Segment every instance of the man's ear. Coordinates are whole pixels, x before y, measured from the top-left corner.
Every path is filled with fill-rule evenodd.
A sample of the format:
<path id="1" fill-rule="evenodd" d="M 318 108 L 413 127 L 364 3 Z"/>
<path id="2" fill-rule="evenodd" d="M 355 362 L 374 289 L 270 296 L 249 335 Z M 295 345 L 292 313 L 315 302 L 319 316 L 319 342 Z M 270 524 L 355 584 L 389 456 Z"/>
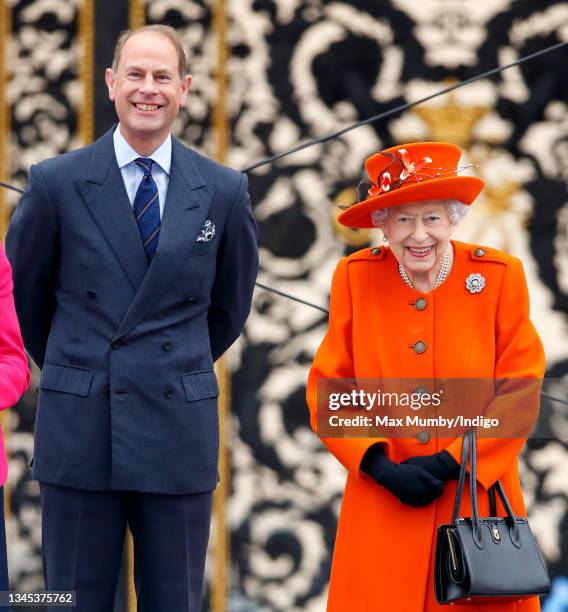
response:
<path id="1" fill-rule="evenodd" d="M 187 75 L 182 79 L 181 83 L 181 87 L 182 93 L 181 97 L 180 106 L 184 105 L 187 99 L 188 92 L 190 88 L 192 80 L 192 75 Z"/>
<path id="2" fill-rule="evenodd" d="M 115 80 L 116 80 L 114 72 L 110 67 L 105 70 L 105 81 L 107 85 L 109 94 L 109 99 L 114 102 L 115 98 L 114 89 Z"/>

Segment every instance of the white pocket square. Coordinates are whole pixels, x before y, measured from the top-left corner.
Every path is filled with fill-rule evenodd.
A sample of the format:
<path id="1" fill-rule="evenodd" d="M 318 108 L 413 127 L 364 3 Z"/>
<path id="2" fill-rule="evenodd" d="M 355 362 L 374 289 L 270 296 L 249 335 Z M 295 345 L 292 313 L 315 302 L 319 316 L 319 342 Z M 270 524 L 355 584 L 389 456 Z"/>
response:
<path id="1" fill-rule="evenodd" d="M 213 239 L 215 235 L 215 226 L 211 220 L 206 220 L 203 225 L 197 238 L 196 242 L 207 242 Z"/>

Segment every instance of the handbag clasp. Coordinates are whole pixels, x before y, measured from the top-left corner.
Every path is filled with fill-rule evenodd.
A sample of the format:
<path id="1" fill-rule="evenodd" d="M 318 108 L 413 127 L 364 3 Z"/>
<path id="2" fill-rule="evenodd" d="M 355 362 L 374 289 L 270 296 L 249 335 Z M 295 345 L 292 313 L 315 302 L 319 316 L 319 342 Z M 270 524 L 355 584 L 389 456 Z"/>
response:
<path id="1" fill-rule="evenodd" d="M 498 529 L 497 525 L 493 525 L 492 530 L 493 537 L 495 541 L 500 541 L 500 533 Z"/>

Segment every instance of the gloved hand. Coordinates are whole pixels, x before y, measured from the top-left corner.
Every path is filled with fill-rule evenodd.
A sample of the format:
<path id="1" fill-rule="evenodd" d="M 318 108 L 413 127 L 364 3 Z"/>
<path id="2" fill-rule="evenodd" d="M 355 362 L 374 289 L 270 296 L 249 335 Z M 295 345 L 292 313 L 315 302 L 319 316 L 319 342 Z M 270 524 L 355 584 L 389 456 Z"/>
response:
<path id="1" fill-rule="evenodd" d="M 429 472 L 418 466 L 414 465 L 393 463 L 385 454 L 380 444 L 375 444 L 367 450 L 361 463 L 361 470 L 373 478 L 377 483 L 385 488 L 394 495 L 403 503 L 415 507 L 425 506 L 440 496 L 443 492 L 444 482 L 432 476 Z"/>
<path id="2" fill-rule="evenodd" d="M 413 457 L 401 462 L 401 465 L 410 465 L 417 466 L 425 470 L 434 477 L 441 481 L 445 482 L 452 478 L 458 478 L 460 471 L 460 465 L 448 451 L 444 450 L 440 452 L 430 455 Z"/>

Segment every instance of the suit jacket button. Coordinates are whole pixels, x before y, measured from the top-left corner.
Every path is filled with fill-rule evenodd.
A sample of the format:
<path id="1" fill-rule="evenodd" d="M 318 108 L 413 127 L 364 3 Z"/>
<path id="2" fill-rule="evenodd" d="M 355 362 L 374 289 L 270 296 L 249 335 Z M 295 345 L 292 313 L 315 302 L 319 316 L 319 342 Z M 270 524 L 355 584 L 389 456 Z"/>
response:
<path id="1" fill-rule="evenodd" d="M 417 434 L 417 438 L 418 440 L 421 444 L 425 444 L 429 442 L 430 438 L 431 437 L 429 432 L 425 431 L 422 431 Z"/>
<path id="2" fill-rule="evenodd" d="M 484 256 L 486 251 L 485 250 L 481 248 L 477 248 L 474 253 L 476 255 L 474 256 L 480 257 Z"/>
<path id="3" fill-rule="evenodd" d="M 166 350 L 166 352 L 171 350 L 172 348 L 172 344 L 168 341 L 167 341 L 162 344 L 162 347 L 165 352 Z"/>
<path id="4" fill-rule="evenodd" d="M 121 345 L 121 341 L 120 340 L 116 340 L 111 343 L 111 348 L 114 350 L 118 349 Z"/>
<path id="5" fill-rule="evenodd" d="M 91 300 L 94 300 L 96 297 L 96 293 L 92 291 L 87 291 L 86 293 L 87 297 Z"/>
<path id="6" fill-rule="evenodd" d="M 416 310 L 420 311 L 424 310 L 427 306 L 427 300 L 424 298 L 418 298 L 420 299 L 416 300 L 415 305 Z"/>
<path id="7" fill-rule="evenodd" d="M 374 248 L 371 250 L 371 254 L 374 255 L 379 255 L 381 253 L 381 249 L 379 248 Z"/>
<path id="8" fill-rule="evenodd" d="M 167 399 L 172 399 L 174 395 L 174 392 L 173 388 L 169 387 L 164 391 L 164 397 Z"/>
<path id="9" fill-rule="evenodd" d="M 104 389 L 104 393 L 106 397 L 110 397 L 110 386 L 108 385 L 106 385 Z"/>
<path id="10" fill-rule="evenodd" d="M 417 341 L 412 347 L 416 354 L 421 354 L 425 352 L 427 348 L 426 343 L 422 341 Z"/>

